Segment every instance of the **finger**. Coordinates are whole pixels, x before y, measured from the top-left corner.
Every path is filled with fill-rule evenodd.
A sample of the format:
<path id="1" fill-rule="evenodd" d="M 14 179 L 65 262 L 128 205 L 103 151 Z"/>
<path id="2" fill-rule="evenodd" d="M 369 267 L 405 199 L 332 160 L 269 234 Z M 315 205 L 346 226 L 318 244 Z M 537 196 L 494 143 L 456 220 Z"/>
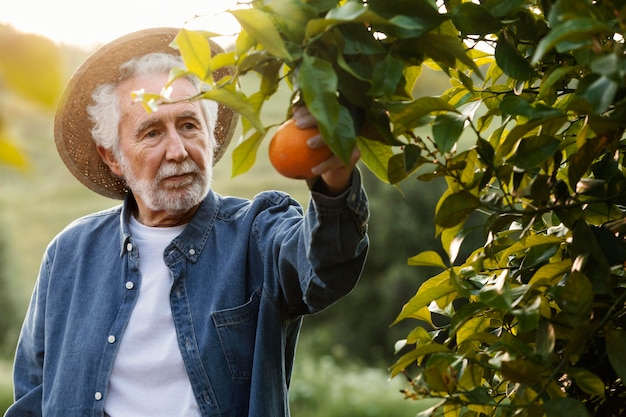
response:
<path id="1" fill-rule="evenodd" d="M 340 158 L 335 155 L 333 155 L 324 161 L 312 168 L 311 172 L 315 175 L 319 175 L 330 170 L 342 168 L 347 169 L 352 169 L 357 163 L 360 158 L 361 154 L 360 150 L 356 147 L 354 147 L 350 158 L 349 164 L 347 167 Z"/>
<path id="2" fill-rule="evenodd" d="M 321 174 L 338 168 L 345 167 L 342 161 L 337 156 L 333 155 L 332 156 L 315 166 L 311 169 L 312 175 L 321 175 Z"/>
<path id="3" fill-rule="evenodd" d="M 292 116 L 297 126 L 302 129 L 316 127 L 317 125 L 317 121 L 311 114 L 305 106 L 299 106 L 294 109 Z"/>
<path id="4" fill-rule="evenodd" d="M 307 146 L 312 149 L 317 149 L 322 147 L 327 146 L 321 134 L 316 134 L 318 135 L 311 136 L 307 141 Z"/>

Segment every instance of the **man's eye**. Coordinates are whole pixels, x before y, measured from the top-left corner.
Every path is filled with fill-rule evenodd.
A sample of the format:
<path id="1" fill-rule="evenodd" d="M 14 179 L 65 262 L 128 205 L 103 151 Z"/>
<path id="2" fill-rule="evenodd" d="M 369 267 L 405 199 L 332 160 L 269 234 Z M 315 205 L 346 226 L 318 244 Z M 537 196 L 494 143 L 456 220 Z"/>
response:
<path id="1" fill-rule="evenodd" d="M 183 124 L 183 129 L 188 130 L 192 130 L 197 128 L 196 125 L 190 122 Z"/>

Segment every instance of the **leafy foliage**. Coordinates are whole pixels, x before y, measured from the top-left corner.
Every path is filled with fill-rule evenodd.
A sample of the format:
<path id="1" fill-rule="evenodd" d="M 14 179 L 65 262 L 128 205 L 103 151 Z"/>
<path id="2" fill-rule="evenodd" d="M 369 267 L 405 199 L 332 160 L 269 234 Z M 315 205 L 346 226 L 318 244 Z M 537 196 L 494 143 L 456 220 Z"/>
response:
<path id="1" fill-rule="evenodd" d="M 395 323 L 415 320 L 415 328 L 397 345 L 399 358 L 392 368 L 392 376 L 403 374 L 410 379 L 405 395 L 415 400 L 417 416 L 499 416 L 624 415 L 626 411 L 626 367 L 625 276 L 626 246 L 623 237 L 625 227 L 624 130 L 626 126 L 625 43 L 626 2 L 578 0 L 435 1 L 431 0 L 276 0 L 256 1 L 233 13 L 243 27 L 233 51 L 211 58 L 203 55 L 204 71 L 229 64 L 237 71 L 233 78 L 220 80 L 204 97 L 222 100 L 244 114 L 246 139 L 240 146 L 255 150 L 267 130 L 258 117 L 263 104 L 281 81 L 293 87 L 293 103 L 303 101 L 318 120 L 326 142 L 343 159 L 356 142 L 366 164 L 381 180 L 395 184 L 415 174 L 422 181 L 444 178 L 447 185 L 436 208 L 434 220 L 443 251 L 428 250 L 408 259 L 409 266 L 437 268 L 439 272 L 423 283 L 398 316 Z M 446 73 L 452 86 L 438 96 L 413 97 L 414 87 L 425 64 Z M 186 60 L 191 58 L 211 34 L 183 31 L 176 42 Z M 237 88 L 237 77 L 252 70 L 260 74 L 260 87 L 249 96 Z M 466 235 L 477 228 L 482 232 L 483 244 L 463 260 L 458 257 Z M 249 158 L 235 175 L 254 162 L 254 152 L 244 153 Z M 416 133 L 423 126 L 431 127 L 431 137 Z"/>
<path id="2" fill-rule="evenodd" d="M 0 25 L 0 93 L 8 91 L 14 93 L 48 111 L 52 111 L 61 92 L 63 79 L 61 58 L 57 47 L 49 39 L 36 35 L 19 33 L 7 26 Z M 20 169 L 25 169 L 29 166 L 27 159 L 15 144 L 16 140 L 11 135 L 8 121 L 3 119 L 0 105 L 0 164 Z"/>

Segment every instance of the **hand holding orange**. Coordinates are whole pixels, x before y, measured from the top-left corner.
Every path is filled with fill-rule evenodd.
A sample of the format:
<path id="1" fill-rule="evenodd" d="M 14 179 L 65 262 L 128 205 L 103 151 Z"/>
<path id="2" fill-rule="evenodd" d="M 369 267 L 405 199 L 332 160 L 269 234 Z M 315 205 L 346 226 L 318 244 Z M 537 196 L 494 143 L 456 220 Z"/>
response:
<path id="1" fill-rule="evenodd" d="M 289 119 L 280 126 L 275 133 L 272 138 L 269 145 L 269 159 L 275 169 L 282 175 L 289 178 L 298 179 L 309 179 L 315 176 L 310 170 L 333 155 L 331 151 L 327 146 L 312 149 L 307 144 L 308 139 L 315 135 L 319 134 L 318 128 L 308 128 L 302 129 L 298 127 L 293 119 Z"/>

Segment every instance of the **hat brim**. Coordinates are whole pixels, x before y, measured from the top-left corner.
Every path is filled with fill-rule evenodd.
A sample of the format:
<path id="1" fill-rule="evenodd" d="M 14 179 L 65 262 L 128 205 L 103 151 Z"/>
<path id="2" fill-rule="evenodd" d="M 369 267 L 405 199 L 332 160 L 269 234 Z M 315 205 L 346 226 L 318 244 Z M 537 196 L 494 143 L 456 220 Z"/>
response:
<path id="1" fill-rule="evenodd" d="M 98 153 L 91 134 L 92 123 L 87 113 L 87 107 L 91 102 L 92 94 L 97 87 L 105 83 L 114 82 L 118 79 L 120 65 L 132 59 L 153 52 L 161 52 L 179 55 L 179 51 L 169 46 L 181 29 L 173 28 L 152 28 L 134 32 L 119 38 L 101 47 L 88 58 L 76 71 L 66 86 L 55 116 L 54 133 L 57 150 L 61 158 L 71 173 L 85 186 L 101 195 L 116 199 L 123 199 L 128 190 L 125 181 L 111 172 Z M 214 132 L 217 143 L 214 155 L 214 164 L 218 161 L 224 153 L 236 129 L 238 115 L 226 106 L 219 104 L 217 121 Z M 221 68 L 214 73 L 214 79 L 218 80 L 232 72 L 230 68 Z M 212 55 L 223 51 L 221 47 L 209 39 Z"/>

